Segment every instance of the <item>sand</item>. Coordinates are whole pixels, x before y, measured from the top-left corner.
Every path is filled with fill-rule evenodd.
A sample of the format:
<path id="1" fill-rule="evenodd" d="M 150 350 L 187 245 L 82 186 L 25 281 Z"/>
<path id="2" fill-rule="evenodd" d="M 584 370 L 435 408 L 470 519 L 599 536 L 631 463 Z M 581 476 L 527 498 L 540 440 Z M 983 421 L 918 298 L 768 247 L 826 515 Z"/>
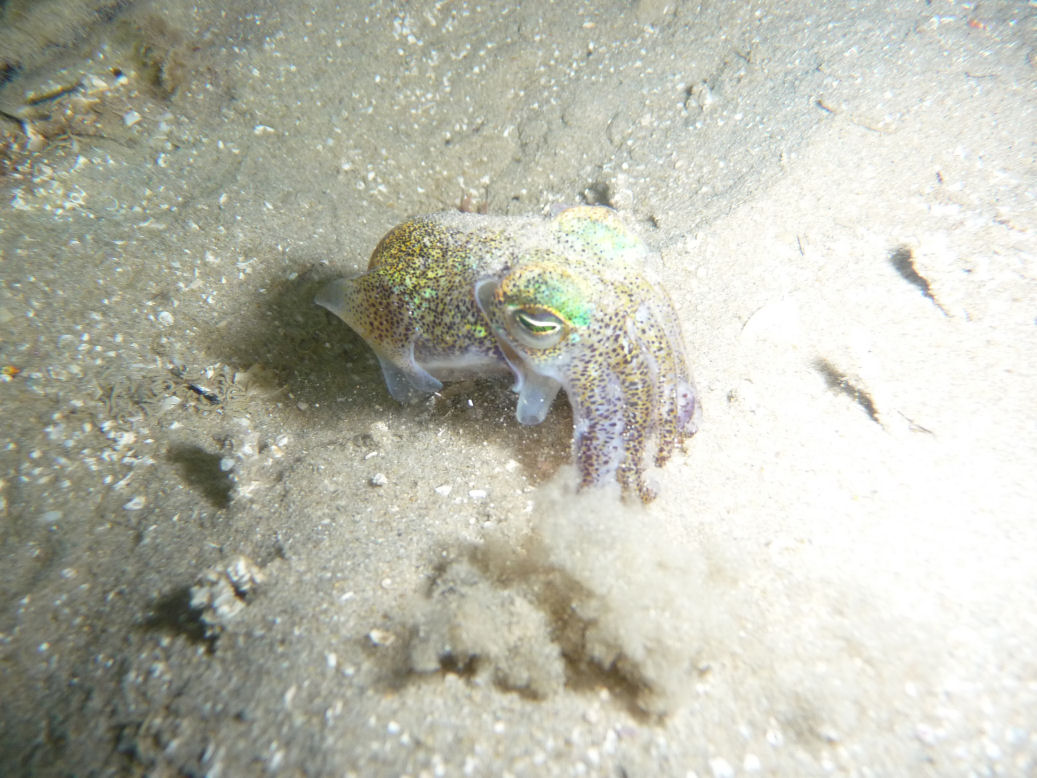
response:
<path id="1" fill-rule="evenodd" d="M 1034 8 L 1022 2 L 477 4 L 424 3 L 316 4 L 7 3 L 0 11 L 0 132 L 0 353 L 4 428 L 0 513 L 0 775 L 700 776 L 1022 776 L 1037 772 L 1037 164 L 1037 37 Z M 645 508 L 607 488 L 573 493 L 570 410 L 561 399 L 539 427 L 519 426 L 507 381 L 465 380 L 412 407 L 394 403 L 364 342 L 311 300 L 323 281 L 360 272 L 381 235 L 409 216 L 462 206 L 523 216 L 578 202 L 610 204 L 660 253 L 660 271 L 679 313 L 705 413 L 700 433 L 655 478 L 661 496 Z"/>

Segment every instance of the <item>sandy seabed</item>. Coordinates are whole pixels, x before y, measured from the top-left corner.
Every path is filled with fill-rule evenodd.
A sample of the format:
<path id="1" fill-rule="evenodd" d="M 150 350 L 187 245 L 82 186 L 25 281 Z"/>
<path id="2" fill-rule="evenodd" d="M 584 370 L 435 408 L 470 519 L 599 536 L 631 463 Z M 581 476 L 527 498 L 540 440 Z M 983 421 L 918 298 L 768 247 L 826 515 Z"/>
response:
<path id="1" fill-rule="evenodd" d="M 0 775 L 699 776 L 1021 776 L 1037 774 L 1037 17 L 1027 2 L 494 3 L 318 3 L 50 2 L 0 5 L 0 359 L 4 430 L 0 487 Z M 324 280 L 361 271 L 380 236 L 408 216 L 466 205 L 502 214 L 545 214 L 553 204 L 608 203 L 659 252 L 661 273 L 679 313 L 706 415 L 686 450 L 654 475 L 661 496 L 645 508 L 606 489 L 572 492 L 571 413 L 562 400 L 539 427 L 519 426 L 507 382 L 463 381 L 412 407 L 392 402 L 366 344 L 311 300 Z"/>

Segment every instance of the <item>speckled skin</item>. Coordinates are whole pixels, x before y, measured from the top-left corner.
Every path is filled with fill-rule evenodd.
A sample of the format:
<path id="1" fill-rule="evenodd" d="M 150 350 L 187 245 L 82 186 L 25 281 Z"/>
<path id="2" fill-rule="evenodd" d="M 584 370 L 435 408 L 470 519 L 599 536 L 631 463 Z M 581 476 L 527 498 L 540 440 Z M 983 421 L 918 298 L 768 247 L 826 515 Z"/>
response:
<path id="1" fill-rule="evenodd" d="M 617 480 L 624 491 L 648 501 L 656 494 L 644 481 L 650 462 L 660 467 L 697 428 L 700 411 L 686 361 L 678 320 L 667 294 L 644 276 L 651 251 L 609 208 L 584 206 L 564 209 L 548 220 L 445 213 L 421 217 L 395 227 L 375 248 L 366 275 L 330 283 L 316 300 L 341 318 L 371 345 L 380 360 L 390 393 L 405 403 L 441 389 L 441 381 L 506 369 L 514 373 L 518 420 L 527 425 L 543 421 L 558 390 L 564 388 L 574 411 L 574 452 L 582 487 Z"/>

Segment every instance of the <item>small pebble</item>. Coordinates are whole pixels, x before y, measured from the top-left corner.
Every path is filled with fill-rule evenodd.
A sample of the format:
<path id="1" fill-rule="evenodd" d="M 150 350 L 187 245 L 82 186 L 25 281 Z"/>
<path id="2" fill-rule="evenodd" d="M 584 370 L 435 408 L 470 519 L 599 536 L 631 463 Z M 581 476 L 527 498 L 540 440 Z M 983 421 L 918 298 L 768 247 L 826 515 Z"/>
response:
<path id="1" fill-rule="evenodd" d="M 160 405 L 160 412 L 166 412 L 178 406 L 182 402 L 181 398 L 174 395 L 170 395 L 165 398 Z"/>
<path id="2" fill-rule="evenodd" d="M 368 430 L 371 440 L 375 447 L 384 450 L 390 448 L 392 443 L 392 435 L 386 422 L 382 421 L 376 421 L 369 425 Z"/>
<path id="3" fill-rule="evenodd" d="M 144 496 L 136 496 L 128 502 L 123 505 L 124 510 L 133 511 L 141 510 L 145 506 L 146 501 Z"/>
<path id="4" fill-rule="evenodd" d="M 714 778 L 734 778 L 735 774 L 735 770 L 727 760 L 722 757 L 714 757 L 709 760 L 710 769 L 713 774 Z"/>
<path id="5" fill-rule="evenodd" d="M 380 472 L 373 475 L 370 479 L 370 484 L 377 487 L 383 486 L 387 484 L 388 480 L 387 476 L 383 473 Z"/>
<path id="6" fill-rule="evenodd" d="M 387 631 L 376 628 L 369 631 L 368 638 L 373 645 L 378 646 L 387 646 L 392 644 L 395 640 L 395 635 Z"/>

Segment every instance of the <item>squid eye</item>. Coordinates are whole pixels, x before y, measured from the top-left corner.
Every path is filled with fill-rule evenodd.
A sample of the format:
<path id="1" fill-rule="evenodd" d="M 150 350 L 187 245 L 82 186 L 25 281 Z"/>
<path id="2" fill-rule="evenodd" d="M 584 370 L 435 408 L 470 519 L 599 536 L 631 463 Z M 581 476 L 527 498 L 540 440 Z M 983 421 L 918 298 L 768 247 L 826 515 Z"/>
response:
<path id="1" fill-rule="evenodd" d="M 543 309 L 525 309 L 517 308 L 512 313 L 513 326 L 509 328 L 513 336 L 522 344 L 532 348 L 549 348 L 557 344 L 565 334 L 566 324 L 561 318 Z"/>
<path id="2" fill-rule="evenodd" d="M 560 319 L 552 314 L 542 311 L 533 312 L 519 309 L 515 311 L 515 318 L 517 322 L 533 335 L 549 335 L 558 331 L 563 325 Z"/>

